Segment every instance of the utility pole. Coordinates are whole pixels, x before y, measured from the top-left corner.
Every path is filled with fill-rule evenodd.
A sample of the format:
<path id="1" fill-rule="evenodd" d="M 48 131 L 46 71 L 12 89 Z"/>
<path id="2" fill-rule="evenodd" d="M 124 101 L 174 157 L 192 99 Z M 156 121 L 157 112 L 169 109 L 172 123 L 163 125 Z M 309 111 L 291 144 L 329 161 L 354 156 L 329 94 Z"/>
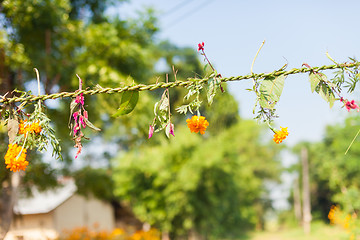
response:
<path id="1" fill-rule="evenodd" d="M 299 182 L 299 176 L 296 176 L 293 183 L 293 189 L 294 207 L 294 211 L 296 219 L 299 225 L 301 225 L 302 221 L 301 203 L 301 198 Z"/>
<path id="2" fill-rule="evenodd" d="M 311 206 L 310 191 L 309 174 L 308 157 L 308 153 L 307 148 L 303 147 L 301 151 L 302 172 L 303 174 L 303 227 L 305 234 L 309 234 L 311 230 L 311 222 L 312 218 L 311 213 Z"/>

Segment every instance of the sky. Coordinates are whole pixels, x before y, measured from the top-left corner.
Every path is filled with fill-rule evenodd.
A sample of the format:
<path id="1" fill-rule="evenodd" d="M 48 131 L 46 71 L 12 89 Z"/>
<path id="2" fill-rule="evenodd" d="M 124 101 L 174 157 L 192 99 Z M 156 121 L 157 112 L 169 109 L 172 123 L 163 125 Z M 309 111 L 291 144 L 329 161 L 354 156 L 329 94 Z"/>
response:
<path id="1" fill-rule="evenodd" d="M 253 69 L 255 73 L 268 72 L 281 68 L 284 64 L 288 64 L 287 70 L 301 67 L 303 63 L 307 63 L 311 66 L 319 66 L 333 64 L 326 56 L 327 51 L 338 62 L 348 61 L 348 57 L 359 57 L 360 51 L 359 11 L 360 7 L 360 1 L 306 0 L 298 1 L 234 0 L 133 0 L 122 4 L 118 7 L 112 10 L 123 18 L 131 17 L 146 7 L 153 7 L 156 11 L 159 18 L 160 32 L 157 39 L 167 39 L 179 46 L 185 46 L 197 49 L 197 43 L 204 42 L 206 53 L 218 72 L 225 77 L 244 75 L 250 74 L 251 64 L 257 51 L 264 39 L 265 43 L 257 58 Z M 274 121 L 274 127 L 287 127 L 290 133 L 285 142 L 290 146 L 302 141 L 318 141 L 322 139 L 326 124 L 341 124 L 344 118 L 349 114 L 338 101 L 331 110 L 328 105 L 320 96 L 311 92 L 307 74 L 292 75 L 286 79 L 283 92 L 277 107 L 279 118 Z M 253 108 L 255 101 L 255 96 L 244 89 L 251 87 L 251 79 L 246 81 L 229 83 L 230 91 L 238 101 L 240 106 L 239 113 L 244 118 L 253 118 Z M 359 96 L 355 93 L 351 95 L 345 94 L 345 98 L 359 100 Z M 331 72 L 327 71 L 328 77 L 332 76 Z"/>
<path id="2" fill-rule="evenodd" d="M 333 64 L 326 56 L 326 51 L 338 62 L 348 61 L 348 57 L 360 58 L 360 33 L 359 29 L 360 17 L 360 1 L 308 0 L 297 1 L 285 0 L 185 0 L 134 0 L 122 4 L 111 11 L 118 14 L 123 18 L 134 17 L 136 12 L 148 7 L 153 7 L 157 12 L 161 29 L 157 39 L 169 40 L 179 46 L 197 48 L 197 43 L 204 42 L 206 54 L 218 72 L 224 77 L 236 76 L 249 74 L 254 57 L 264 39 L 265 43 L 254 63 L 254 73 L 271 72 L 288 64 L 287 70 L 294 68 L 301 68 L 304 62 L 312 66 L 319 66 Z M 298 74 L 287 77 L 281 98 L 277 106 L 277 111 L 279 118 L 275 120 L 274 127 L 288 127 L 290 135 L 283 143 L 292 146 L 302 141 L 321 141 L 324 135 L 326 125 L 341 124 L 345 117 L 358 112 L 348 113 L 338 100 L 331 110 L 328 104 L 318 94 L 311 93 L 308 74 Z M 251 80 L 229 82 L 229 90 L 235 97 L 239 103 L 239 112 L 242 118 L 253 118 L 254 95 L 244 89 L 251 88 Z M 293 175 L 283 175 L 284 185 L 278 185 L 270 186 L 275 208 L 281 209 L 288 207 L 287 199 L 291 185 Z M 344 94 L 344 98 L 359 100 L 359 94 L 356 90 L 352 95 Z M 296 161 L 292 155 L 285 154 L 284 164 Z M 331 78 L 333 72 L 327 71 L 325 73 Z"/>

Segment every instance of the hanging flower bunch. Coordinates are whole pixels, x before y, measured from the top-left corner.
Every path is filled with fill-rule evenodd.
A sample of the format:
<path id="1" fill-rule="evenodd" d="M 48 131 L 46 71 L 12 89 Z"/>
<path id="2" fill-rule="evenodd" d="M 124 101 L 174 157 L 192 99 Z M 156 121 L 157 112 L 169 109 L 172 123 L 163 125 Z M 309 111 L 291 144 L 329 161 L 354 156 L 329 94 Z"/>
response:
<path id="1" fill-rule="evenodd" d="M 34 106 L 34 111 L 31 113 L 26 113 L 22 110 L 25 106 L 27 102 L 23 102 L 19 107 L 10 105 L 2 105 L 1 114 L 2 119 L 4 119 L 8 127 L 9 143 L 7 152 L 5 156 L 5 164 L 10 171 L 16 172 L 22 170 L 24 171 L 29 164 L 30 163 L 26 159 L 29 148 L 31 150 L 35 148 L 40 152 L 44 152 L 46 150 L 49 143 L 52 145 L 53 151 L 52 155 L 62 160 L 60 143 L 55 136 L 55 131 L 50 125 L 50 120 L 43 111 L 44 107 L 40 99 Z M 16 91 L 15 92 L 21 94 L 21 97 L 25 97 L 30 96 L 31 92 Z M 40 96 L 40 83 L 39 74 L 36 68 L 35 68 L 38 84 L 38 90 Z"/>
<path id="2" fill-rule="evenodd" d="M 201 90 L 205 87 L 201 84 L 194 78 L 195 83 L 187 87 L 189 90 L 187 94 L 184 98 L 184 101 L 189 101 L 189 103 L 181 106 L 177 108 L 178 112 L 186 115 L 188 111 L 194 115 L 195 110 L 197 114 L 186 120 L 188 127 L 192 133 L 197 133 L 204 134 L 209 124 L 205 117 L 201 115 L 199 110 L 202 103 L 200 99 Z M 209 105 L 211 105 L 219 89 L 223 92 L 225 92 L 221 85 L 221 74 L 218 74 L 208 58 L 205 52 L 205 43 L 203 42 L 198 44 L 198 50 L 204 58 L 204 60 L 206 63 L 205 68 L 210 67 L 211 71 L 209 75 L 207 76 L 208 80 L 207 91 L 207 101 Z"/>
<path id="3" fill-rule="evenodd" d="M 278 144 L 280 143 L 284 140 L 285 140 L 289 133 L 288 134 L 287 126 L 286 128 L 280 127 L 282 129 L 277 131 L 275 130 L 273 130 L 275 134 L 274 135 L 273 141 Z"/>
<path id="4" fill-rule="evenodd" d="M 174 132 L 174 125 L 171 121 L 170 100 L 170 95 L 169 90 L 170 89 L 166 88 L 162 95 L 160 101 L 156 102 L 154 108 L 154 112 L 155 116 L 152 123 L 149 127 L 149 131 L 148 138 L 150 139 L 153 135 L 154 132 L 158 132 L 164 129 L 165 129 L 165 133 L 168 138 L 172 135 L 175 137 Z M 168 82 L 168 76 L 166 76 L 166 82 Z M 175 78 L 176 80 L 176 74 L 174 71 Z"/>
<path id="5" fill-rule="evenodd" d="M 35 109 L 31 114 L 26 113 L 17 107 L 17 110 L 8 110 L 6 114 L 3 115 L 8 126 L 9 132 L 10 143 L 9 143 L 7 152 L 5 156 L 5 163 L 10 170 L 14 172 L 25 170 L 29 163 L 26 159 L 28 150 L 37 149 L 37 151 L 42 152 L 46 150 L 49 143 L 52 145 L 53 151 L 53 156 L 62 160 L 60 143 L 55 136 L 55 131 L 50 125 L 50 120 L 42 110 L 45 107 L 39 102 L 34 105 Z"/>
<path id="6" fill-rule="evenodd" d="M 10 171 L 16 172 L 20 170 L 26 171 L 25 170 L 29 163 L 26 159 L 27 148 L 25 150 L 22 146 L 18 146 L 15 142 L 14 144 L 10 144 L 9 143 L 7 152 L 5 156 L 5 160 L 6 168 L 10 169 Z"/>
<path id="7" fill-rule="evenodd" d="M 85 109 L 84 104 L 84 98 L 83 93 L 81 93 L 75 97 L 72 101 L 70 105 L 70 114 L 69 123 L 68 125 L 70 129 L 70 136 L 72 136 L 75 143 L 75 148 L 77 148 L 77 152 L 75 156 L 75 160 L 78 157 L 82 150 L 82 138 L 83 138 L 87 139 L 82 131 L 82 127 L 84 130 L 87 126 L 92 129 L 96 131 L 100 131 L 102 130 L 98 128 L 93 125 L 88 119 L 88 113 Z M 79 80 L 79 91 L 83 90 L 82 89 L 82 85 L 83 83 L 81 78 L 77 75 L 77 76 Z"/>
<path id="8" fill-rule="evenodd" d="M 204 119 L 206 118 L 202 116 L 198 116 L 194 115 L 191 119 L 188 119 L 186 120 L 188 128 L 189 128 L 191 132 L 197 133 L 200 132 L 200 134 L 204 134 L 206 130 L 206 129 L 209 125 L 208 121 Z"/>

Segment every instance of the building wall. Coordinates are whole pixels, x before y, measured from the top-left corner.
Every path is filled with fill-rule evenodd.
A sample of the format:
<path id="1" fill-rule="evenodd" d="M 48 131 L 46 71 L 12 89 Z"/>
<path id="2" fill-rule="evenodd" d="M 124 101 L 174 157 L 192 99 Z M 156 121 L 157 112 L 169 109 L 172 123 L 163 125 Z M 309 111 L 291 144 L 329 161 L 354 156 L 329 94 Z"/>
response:
<path id="1" fill-rule="evenodd" d="M 114 212 L 111 204 L 98 200 L 94 198 L 86 198 L 82 196 L 78 195 L 73 195 L 69 199 L 59 206 L 54 210 L 54 219 L 55 229 L 60 233 L 66 230 L 70 230 L 79 227 L 88 227 L 89 229 L 106 230 L 112 230 L 114 227 Z"/>
<path id="2" fill-rule="evenodd" d="M 15 215 L 8 234 L 6 235 L 5 240 L 16 240 L 20 239 L 29 240 L 40 240 L 57 239 L 58 235 L 54 228 L 53 215 L 52 211 L 51 213 L 40 214 L 22 215 L 24 216 Z"/>
<path id="3" fill-rule="evenodd" d="M 68 199 L 56 208 L 48 213 L 40 214 L 32 214 L 19 216 L 15 216 L 9 231 L 4 240 L 17 240 L 21 239 L 26 240 L 43 240 L 56 239 L 65 230 L 71 230 L 80 227 L 87 227 L 93 230 L 113 230 L 115 226 L 114 211 L 111 204 L 92 198 L 87 198 L 75 194 Z"/>

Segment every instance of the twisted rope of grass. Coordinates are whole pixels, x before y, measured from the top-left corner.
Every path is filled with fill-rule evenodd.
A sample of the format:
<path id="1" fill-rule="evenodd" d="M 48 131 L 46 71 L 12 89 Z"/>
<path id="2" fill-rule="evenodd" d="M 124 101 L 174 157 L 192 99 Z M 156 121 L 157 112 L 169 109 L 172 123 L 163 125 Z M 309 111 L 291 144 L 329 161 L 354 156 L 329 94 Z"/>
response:
<path id="1" fill-rule="evenodd" d="M 105 93 L 108 94 L 119 93 L 127 91 L 150 91 L 162 88 L 184 87 L 189 86 L 195 84 L 199 84 L 206 83 L 210 78 L 198 79 L 193 79 L 191 78 L 186 81 L 167 82 L 162 82 L 154 84 L 147 84 L 149 85 L 140 84 L 132 86 L 128 86 L 116 88 L 100 88 L 89 90 L 83 90 L 72 92 L 64 92 L 52 94 L 44 95 L 39 95 L 37 96 L 33 95 L 26 97 L 20 97 L 4 98 L 0 99 L 0 103 L 8 104 L 16 102 L 31 102 L 41 100 L 55 99 L 60 98 L 75 97 L 80 94 L 89 95 L 101 94 Z M 221 82 L 238 81 L 249 79 L 253 78 L 260 79 L 271 77 L 276 77 L 281 75 L 285 75 L 284 76 L 310 72 L 316 72 L 326 70 L 345 68 L 351 68 L 360 66 L 360 62 L 351 62 L 353 63 L 348 63 L 333 65 L 326 65 L 319 67 L 307 68 L 309 67 L 298 68 L 294 68 L 288 71 L 282 70 L 276 70 L 272 72 L 268 73 L 250 74 L 242 76 L 220 78 Z"/>

